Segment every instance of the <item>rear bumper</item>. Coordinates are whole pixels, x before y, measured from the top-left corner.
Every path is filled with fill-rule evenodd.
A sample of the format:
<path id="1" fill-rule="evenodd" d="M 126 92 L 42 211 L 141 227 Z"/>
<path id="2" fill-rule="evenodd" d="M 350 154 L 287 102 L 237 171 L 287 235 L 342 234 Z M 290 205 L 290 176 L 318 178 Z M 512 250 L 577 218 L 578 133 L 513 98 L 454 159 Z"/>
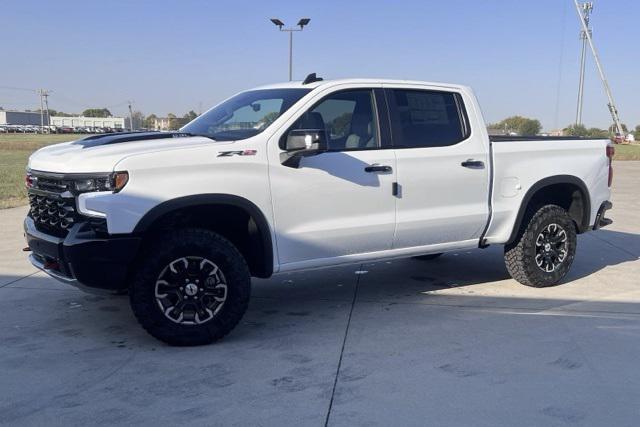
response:
<path id="1" fill-rule="evenodd" d="M 613 206 L 610 201 L 604 201 L 601 205 L 597 213 L 594 225 L 592 230 L 597 230 L 601 228 L 606 227 L 614 222 L 610 219 L 605 217 L 606 211 L 610 210 Z"/>
<path id="2" fill-rule="evenodd" d="M 141 238 L 132 236 L 116 237 L 110 236 L 106 237 L 98 236 L 87 223 L 80 223 L 73 226 L 65 238 L 61 238 L 49 235 L 37 230 L 32 219 L 27 217 L 24 222 L 24 232 L 27 243 L 32 253 L 29 258 L 32 264 L 59 281 L 84 289 L 99 289 L 113 291 L 124 290 L 127 286 L 127 277 L 131 263 L 136 255 L 140 246 Z"/>

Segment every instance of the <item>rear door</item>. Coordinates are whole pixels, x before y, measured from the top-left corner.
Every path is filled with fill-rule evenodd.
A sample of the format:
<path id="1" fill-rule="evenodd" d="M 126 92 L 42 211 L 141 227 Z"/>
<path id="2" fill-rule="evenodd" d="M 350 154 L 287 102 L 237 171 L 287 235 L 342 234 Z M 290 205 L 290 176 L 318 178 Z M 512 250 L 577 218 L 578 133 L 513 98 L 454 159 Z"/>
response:
<path id="1" fill-rule="evenodd" d="M 390 110 L 394 147 L 396 151 L 397 167 L 397 178 L 400 190 L 397 202 L 397 226 L 394 241 L 394 248 L 405 248 L 435 245 L 449 245 L 455 247 L 476 246 L 488 219 L 489 173 L 490 167 L 485 133 L 478 129 L 478 121 L 469 121 L 469 115 L 476 119 L 476 112 L 468 113 L 467 105 L 473 105 L 472 97 L 461 91 L 403 85 L 384 88 Z"/>

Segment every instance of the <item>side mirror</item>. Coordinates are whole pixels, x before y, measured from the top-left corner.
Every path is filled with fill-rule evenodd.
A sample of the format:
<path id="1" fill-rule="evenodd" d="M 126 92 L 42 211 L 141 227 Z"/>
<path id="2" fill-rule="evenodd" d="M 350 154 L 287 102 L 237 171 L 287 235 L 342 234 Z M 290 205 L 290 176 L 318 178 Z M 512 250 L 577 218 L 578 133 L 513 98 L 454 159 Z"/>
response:
<path id="1" fill-rule="evenodd" d="M 292 130 L 287 134 L 285 150 L 300 155 L 313 155 L 327 150 L 327 145 L 325 131 L 323 130 Z"/>
<path id="2" fill-rule="evenodd" d="M 325 130 L 315 129 L 296 129 L 289 132 L 286 136 L 284 150 L 286 150 L 285 157 L 287 158 L 282 162 L 285 165 L 297 168 L 302 157 L 314 156 L 327 151 L 328 147 Z"/>

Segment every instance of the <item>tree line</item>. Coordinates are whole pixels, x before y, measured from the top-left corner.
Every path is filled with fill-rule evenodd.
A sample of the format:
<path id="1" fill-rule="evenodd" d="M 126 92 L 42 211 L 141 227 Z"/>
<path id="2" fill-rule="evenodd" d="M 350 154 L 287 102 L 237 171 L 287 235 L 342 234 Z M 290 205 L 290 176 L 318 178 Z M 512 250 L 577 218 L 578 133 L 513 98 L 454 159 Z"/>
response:
<path id="1" fill-rule="evenodd" d="M 542 126 L 540 120 L 519 116 L 512 116 L 497 123 L 489 124 L 488 127 L 491 130 L 499 130 L 507 134 L 516 134 L 522 136 L 529 136 L 541 134 Z M 563 134 L 567 136 L 599 138 L 608 138 L 615 134 L 614 125 L 607 129 L 602 129 L 594 127 L 589 128 L 583 125 L 572 124 L 563 129 Z M 638 125 L 633 132 L 636 140 L 640 140 L 640 125 Z M 624 124 L 622 125 L 625 135 L 629 133 L 629 128 Z"/>

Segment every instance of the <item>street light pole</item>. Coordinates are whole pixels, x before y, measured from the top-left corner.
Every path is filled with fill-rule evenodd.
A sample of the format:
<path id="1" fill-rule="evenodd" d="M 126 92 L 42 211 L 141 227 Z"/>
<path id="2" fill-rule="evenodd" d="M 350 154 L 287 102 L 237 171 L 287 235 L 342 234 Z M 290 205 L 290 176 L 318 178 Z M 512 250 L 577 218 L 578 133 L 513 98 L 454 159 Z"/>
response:
<path id="1" fill-rule="evenodd" d="M 293 31 L 289 31 L 289 81 L 293 81 L 292 73 L 293 53 Z"/>
<path id="2" fill-rule="evenodd" d="M 310 22 L 310 18 L 303 18 L 299 20 L 295 27 L 288 28 L 284 28 L 285 24 L 279 19 L 275 18 L 271 18 L 271 22 L 278 27 L 280 31 L 289 33 L 289 81 L 293 81 L 293 32 L 302 31 L 306 25 Z"/>

